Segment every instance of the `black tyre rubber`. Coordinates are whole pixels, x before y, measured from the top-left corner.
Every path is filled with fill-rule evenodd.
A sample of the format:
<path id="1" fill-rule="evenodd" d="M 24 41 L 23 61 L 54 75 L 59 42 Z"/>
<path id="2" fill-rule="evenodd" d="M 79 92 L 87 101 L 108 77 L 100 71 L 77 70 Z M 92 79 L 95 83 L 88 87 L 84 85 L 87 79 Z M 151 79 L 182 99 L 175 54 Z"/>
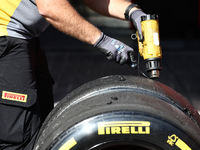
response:
<path id="1" fill-rule="evenodd" d="M 109 76 L 92 81 L 78 88 L 65 97 L 54 109 L 47 118 L 38 136 L 38 139 L 35 145 L 35 150 L 90 150 L 163 150 L 200 150 L 200 117 L 198 113 L 190 103 L 182 96 L 170 88 L 156 81 L 140 77 L 128 76 Z"/>

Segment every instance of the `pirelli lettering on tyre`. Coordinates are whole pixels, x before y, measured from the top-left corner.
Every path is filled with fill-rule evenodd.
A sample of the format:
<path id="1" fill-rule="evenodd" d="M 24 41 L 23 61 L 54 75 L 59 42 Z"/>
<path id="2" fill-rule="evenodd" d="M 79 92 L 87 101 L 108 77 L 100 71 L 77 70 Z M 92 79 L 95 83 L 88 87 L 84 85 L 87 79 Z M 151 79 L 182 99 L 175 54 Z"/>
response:
<path id="1" fill-rule="evenodd" d="M 115 121 L 111 122 L 99 122 L 98 125 L 98 133 L 99 135 L 112 134 L 150 134 L 150 125 L 151 123 L 147 121 Z"/>
<path id="2" fill-rule="evenodd" d="M 27 95 L 26 94 L 14 93 L 15 92 L 2 91 L 2 99 L 10 100 L 15 101 L 22 102 L 26 103 L 27 99 Z"/>

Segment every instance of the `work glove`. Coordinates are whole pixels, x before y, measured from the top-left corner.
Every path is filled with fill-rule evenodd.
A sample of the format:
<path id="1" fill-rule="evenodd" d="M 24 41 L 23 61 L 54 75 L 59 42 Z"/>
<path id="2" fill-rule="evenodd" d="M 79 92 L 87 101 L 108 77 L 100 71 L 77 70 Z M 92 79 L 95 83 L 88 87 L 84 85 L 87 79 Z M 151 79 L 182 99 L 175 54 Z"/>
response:
<path id="1" fill-rule="evenodd" d="M 142 41 L 143 39 L 143 37 L 141 29 L 141 16 L 146 16 L 146 15 L 141 9 L 137 9 L 133 11 L 132 11 L 129 16 L 129 20 L 133 23 L 135 27 L 138 32 L 139 40 Z"/>
<path id="2" fill-rule="evenodd" d="M 98 48 L 103 54 L 105 54 L 108 60 L 115 60 L 117 63 L 122 64 L 126 63 L 129 59 L 129 54 L 133 53 L 133 49 L 120 41 L 117 40 L 107 36 L 103 33 L 102 32 L 101 36 L 95 44 L 94 47 Z"/>

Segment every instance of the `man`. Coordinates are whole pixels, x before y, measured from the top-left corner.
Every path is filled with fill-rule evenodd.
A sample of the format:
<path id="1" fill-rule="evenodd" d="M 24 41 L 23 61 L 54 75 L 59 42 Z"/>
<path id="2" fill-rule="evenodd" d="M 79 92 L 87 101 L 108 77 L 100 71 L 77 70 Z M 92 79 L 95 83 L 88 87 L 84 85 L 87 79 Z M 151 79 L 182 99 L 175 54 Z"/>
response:
<path id="1" fill-rule="evenodd" d="M 115 60 L 117 63 L 122 64 L 126 63 L 129 58 L 129 53 L 133 53 L 133 49 L 123 43 L 108 36 L 107 36 L 94 26 L 81 17 L 70 4 L 67 0 L 0 0 L 0 83 L 0 92 L 1 96 L 0 101 L 0 149 L 12 150 L 19 149 L 23 149 L 28 150 L 32 149 L 39 129 L 44 120 L 53 107 L 52 84 L 52 79 L 49 73 L 44 52 L 39 47 L 38 35 L 49 25 L 49 23 L 59 30 L 84 42 L 93 45 L 101 51 L 110 60 Z M 83 0 L 89 7 L 100 14 L 125 20 L 129 20 L 133 22 L 139 33 L 140 39 L 142 39 L 141 32 L 140 19 L 142 15 L 145 15 L 138 6 L 125 0 Z"/>

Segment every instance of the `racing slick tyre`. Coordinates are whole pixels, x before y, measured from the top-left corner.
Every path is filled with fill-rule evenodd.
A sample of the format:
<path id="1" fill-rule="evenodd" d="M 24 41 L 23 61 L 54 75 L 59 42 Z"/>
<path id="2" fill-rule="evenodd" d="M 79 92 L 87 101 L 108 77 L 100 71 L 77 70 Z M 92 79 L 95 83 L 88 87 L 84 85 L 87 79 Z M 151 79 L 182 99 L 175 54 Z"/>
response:
<path id="1" fill-rule="evenodd" d="M 38 136 L 34 149 L 37 150 L 118 150 L 188 150 L 200 150 L 200 117 L 198 113 L 190 103 L 182 96 L 172 89 L 161 83 L 150 79 L 140 77 L 128 76 L 118 76 L 116 75 L 102 78 L 89 82 L 75 90 L 65 97 L 54 109 L 49 115 L 44 123 Z"/>

